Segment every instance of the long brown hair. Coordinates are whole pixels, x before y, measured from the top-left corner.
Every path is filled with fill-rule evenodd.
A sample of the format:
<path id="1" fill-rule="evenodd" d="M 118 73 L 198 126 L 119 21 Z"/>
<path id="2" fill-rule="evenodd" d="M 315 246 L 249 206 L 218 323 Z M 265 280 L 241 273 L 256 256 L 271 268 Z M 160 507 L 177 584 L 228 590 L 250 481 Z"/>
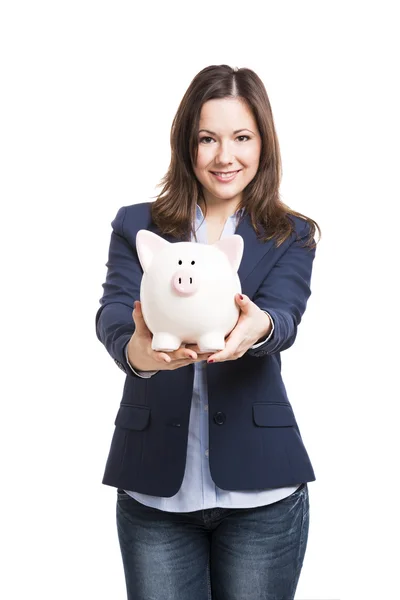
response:
<path id="1" fill-rule="evenodd" d="M 190 239 L 190 235 L 194 233 L 194 219 L 197 203 L 200 198 L 204 199 L 200 182 L 196 178 L 192 165 L 196 165 L 198 148 L 198 129 L 202 105 L 210 99 L 237 98 L 245 101 L 252 111 L 260 133 L 262 142 L 259 166 L 256 175 L 243 190 L 242 201 L 238 209 L 244 207 L 250 216 L 253 227 L 259 237 L 264 241 L 276 238 L 277 247 L 285 241 L 295 229 L 291 214 L 307 221 L 310 226 L 308 238 L 305 245 L 313 248 L 317 245 L 313 239 L 317 228 L 321 239 L 321 231 L 317 223 L 312 219 L 291 209 L 281 201 L 279 190 L 282 172 L 280 150 L 269 99 L 263 83 L 254 71 L 247 68 L 232 68 L 227 65 L 213 65 L 203 69 L 193 79 L 183 97 L 173 120 L 170 137 L 171 151 L 171 161 L 167 172 L 161 180 L 162 189 L 151 206 L 152 219 L 162 232 L 181 239 Z"/>

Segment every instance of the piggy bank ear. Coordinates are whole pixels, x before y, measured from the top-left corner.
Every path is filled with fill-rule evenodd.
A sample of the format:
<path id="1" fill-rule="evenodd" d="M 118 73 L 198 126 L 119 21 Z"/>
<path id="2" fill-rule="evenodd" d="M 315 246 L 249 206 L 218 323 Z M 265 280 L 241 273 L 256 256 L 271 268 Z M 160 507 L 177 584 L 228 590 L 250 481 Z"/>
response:
<path id="1" fill-rule="evenodd" d="M 243 254 L 244 246 L 244 242 L 242 237 L 237 234 L 233 234 L 235 235 L 228 236 L 214 243 L 213 246 L 217 248 L 223 252 L 227 257 L 235 272 L 239 269 L 239 268 Z"/>
<path id="2" fill-rule="evenodd" d="M 170 243 L 159 236 L 158 235 L 146 230 L 139 230 L 136 236 L 136 247 L 140 263 L 144 272 L 148 270 L 155 254 L 163 251 Z"/>

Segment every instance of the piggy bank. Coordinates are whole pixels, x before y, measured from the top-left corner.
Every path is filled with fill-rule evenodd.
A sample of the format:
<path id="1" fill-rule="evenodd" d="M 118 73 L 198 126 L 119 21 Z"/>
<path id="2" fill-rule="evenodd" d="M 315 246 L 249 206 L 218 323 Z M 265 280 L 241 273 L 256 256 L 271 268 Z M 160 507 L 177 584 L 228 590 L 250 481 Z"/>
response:
<path id="1" fill-rule="evenodd" d="M 233 329 L 237 322 L 240 310 L 235 301 L 235 294 L 241 293 L 241 284 L 237 272 L 243 255 L 244 243 L 242 237 L 236 234 L 224 238 L 211 245 L 195 242 L 182 242 L 170 243 L 159 236 L 146 230 L 139 230 L 136 237 L 136 248 L 143 271 L 140 290 L 140 296 L 144 321 L 153 335 L 152 349 L 159 351 L 174 351 L 184 343 L 197 344 L 201 352 L 213 352 L 225 348 L 225 336 Z"/>

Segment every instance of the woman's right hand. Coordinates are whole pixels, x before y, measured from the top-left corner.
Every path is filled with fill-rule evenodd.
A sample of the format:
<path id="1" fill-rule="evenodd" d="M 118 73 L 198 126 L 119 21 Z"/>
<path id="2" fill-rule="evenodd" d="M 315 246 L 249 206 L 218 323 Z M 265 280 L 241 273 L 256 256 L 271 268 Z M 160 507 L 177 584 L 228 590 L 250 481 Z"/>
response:
<path id="1" fill-rule="evenodd" d="M 152 338 L 152 333 L 148 328 L 143 318 L 140 301 L 135 301 L 132 314 L 135 325 L 135 330 L 128 344 L 128 354 L 129 362 L 135 370 L 142 371 L 171 370 L 186 366 L 195 362 L 199 362 L 208 358 L 212 353 L 208 352 L 203 354 L 197 353 L 193 350 L 183 347 L 171 352 L 166 352 L 156 351 L 151 348 Z"/>

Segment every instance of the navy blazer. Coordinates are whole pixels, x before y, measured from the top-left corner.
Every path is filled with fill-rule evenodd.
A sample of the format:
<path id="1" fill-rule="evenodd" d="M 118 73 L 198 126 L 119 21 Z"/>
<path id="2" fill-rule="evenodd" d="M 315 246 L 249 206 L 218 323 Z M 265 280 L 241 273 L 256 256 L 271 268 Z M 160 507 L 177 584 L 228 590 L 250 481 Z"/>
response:
<path id="1" fill-rule="evenodd" d="M 245 215 L 235 231 L 244 238 L 244 253 L 238 273 L 243 291 L 259 308 L 267 310 L 274 321 L 275 329 L 270 339 L 256 349 L 249 349 L 240 359 L 207 365 L 209 405 L 209 459 L 211 476 L 218 487 L 227 490 L 251 490 L 288 486 L 317 479 L 306 450 L 282 379 L 280 353 L 294 343 L 300 321 L 311 293 L 310 284 L 315 248 L 303 247 L 309 233 L 309 224 L 301 218 L 293 217 L 296 230 L 278 249 L 273 242 L 258 241 L 249 216 Z M 124 386 L 102 483 L 111 486 L 156 496 L 171 497 L 179 491 L 184 475 L 194 372 L 194 364 L 171 371 L 160 371 L 150 378 L 141 378 L 135 375 L 127 363 L 124 350 L 135 329 L 132 313 L 135 300 L 140 300 L 140 284 L 143 273 L 135 247 L 136 234 L 141 229 L 149 229 L 172 243 L 178 240 L 160 232 L 151 219 L 151 201 L 120 208 L 111 224 L 112 229 L 104 290 L 96 316 L 96 334 L 116 363 L 126 374 Z"/>

